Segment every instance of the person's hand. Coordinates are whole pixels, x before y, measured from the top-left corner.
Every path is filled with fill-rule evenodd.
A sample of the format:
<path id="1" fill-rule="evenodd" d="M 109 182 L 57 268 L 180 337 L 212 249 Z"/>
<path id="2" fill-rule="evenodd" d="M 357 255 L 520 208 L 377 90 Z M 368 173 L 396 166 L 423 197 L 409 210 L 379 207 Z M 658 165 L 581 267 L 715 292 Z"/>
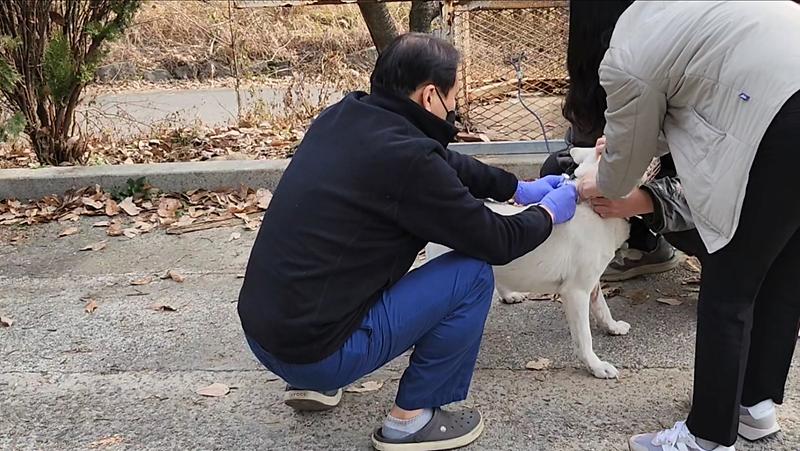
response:
<path id="1" fill-rule="evenodd" d="M 564 183 L 559 187 L 551 191 L 541 200 L 540 205 L 551 215 L 554 224 L 561 224 L 568 221 L 573 218 L 577 206 L 578 194 L 575 185 L 571 183 Z"/>
<path id="2" fill-rule="evenodd" d="M 578 181 L 578 191 L 580 195 L 580 198 L 585 200 L 599 197 L 603 197 L 597 186 L 597 169 L 594 168 L 582 176 Z"/>
<path id="3" fill-rule="evenodd" d="M 518 186 L 514 198 L 516 202 L 523 205 L 527 205 L 540 202 L 547 194 L 558 187 L 565 179 L 559 175 L 550 175 L 530 182 L 522 181 L 518 182 Z"/>
<path id="4" fill-rule="evenodd" d="M 596 141 L 595 150 L 596 156 L 599 158 L 602 154 L 604 151 L 606 147 L 606 139 L 605 135 L 603 135 Z"/>
<path id="5" fill-rule="evenodd" d="M 638 187 L 627 196 L 621 199 L 615 200 L 611 200 L 603 197 L 591 198 L 590 203 L 594 211 L 603 218 L 629 218 L 635 216 L 651 213 L 654 211 L 653 201 L 650 195 L 645 191 Z"/>

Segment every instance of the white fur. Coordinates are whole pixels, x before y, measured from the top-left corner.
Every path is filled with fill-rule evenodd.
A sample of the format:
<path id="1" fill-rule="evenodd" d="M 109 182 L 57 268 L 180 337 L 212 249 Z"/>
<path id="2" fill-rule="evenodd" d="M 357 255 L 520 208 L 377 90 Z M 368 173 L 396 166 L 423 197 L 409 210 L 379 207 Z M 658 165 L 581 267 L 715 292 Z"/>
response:
<path id="1" fill-rule="evenodd" d="M 506 265 L 494 267 L 496 288 L 500 296 L 505 302 L 512 303 L 521 301 L 527 293 L 559 293 L 562 299 L 576 354 L 595 377 L 602 378 L 617 378 L 618 370 L 609 363 L 600 360 L 593 351 L 589 317 L 590 311 L 602 328 L 611 335 L 626 335 L 631 325 L 613 319 L 600 288 L 599 278 L 613 258 L 616 251 L 629 236 L 629 223 L 622 219 L 604 219 L 595 213 L 588 204 L 582 203 L 577 206 L 574 218 L 567 223 L 555 226 L 549 238 L 536 249 Z M 578 178 L 598 164 L 593 148 L 573 148 L 570 153 L 578 165 L 576 172 Z M 501 215 L 513 215 L 527 208 L 502 203 L 487 202 L 486 206 Z M 450 250 L 446 247 L 431 243 L 425 248 L 428 261 Z"/>

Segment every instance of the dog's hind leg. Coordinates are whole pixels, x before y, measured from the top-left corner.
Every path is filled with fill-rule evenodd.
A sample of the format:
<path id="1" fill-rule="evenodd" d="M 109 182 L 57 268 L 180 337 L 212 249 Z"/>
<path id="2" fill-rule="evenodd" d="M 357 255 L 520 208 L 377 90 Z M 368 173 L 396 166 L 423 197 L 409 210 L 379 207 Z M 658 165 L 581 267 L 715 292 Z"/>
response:
<path id="1" fill-rule="evenodd" d="M 500 301 L 506 304 L 515 304 L 523 302 L 527 298 L 527 293 L 516 292 L 510 291 L 499 285 L 496 285 L 496 290 L 499 296 Z"/>
<path id="2" fill-rule="evenodd" d="M 614 366 L 606 362 L 601 361 L 594 352 L 592 346 L 592 340 L 589 317 L 590 313 L 590 290 L 570 289 L 561 292 L 564 307 L 572 338 L 575 351 L 578 357 L 588 368 L 595 377 L 608 379 L 618 377 L 618 371 Z"/>
<path id="3" fill-rule="evenodd" d="M 630 329 L 630 324 L 624 321 L 615 321 L 612 316 L 609 308 L 603 294 L 600 284 L 596 285 L 591 294 L 591 312 L 598 323 L 609 335 L 626 335 Z"/>

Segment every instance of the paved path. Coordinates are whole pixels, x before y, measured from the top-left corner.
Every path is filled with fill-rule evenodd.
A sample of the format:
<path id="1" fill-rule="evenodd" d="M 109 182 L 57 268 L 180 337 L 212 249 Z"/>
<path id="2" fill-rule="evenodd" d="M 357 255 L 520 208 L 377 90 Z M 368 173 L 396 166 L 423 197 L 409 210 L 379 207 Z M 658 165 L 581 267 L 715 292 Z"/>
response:
<path id="1" fill-rule="evenodd" d="M 57 239 L 58 232 L 67 226 L 54 224 L 29 228 L 30 239 L 16 246 L 0 245 L 0 313 L 15 320 L 13 327 L 0 329 L 0 449 L 91 449 L 92 444 L 108 438 L 98 449 L 204 450 L 369 449 L 369 435 L 389 406 L 403 366 L 402 358 L 365 380 L 386 380 L 386 385 L 378 391 L 360 394 L 349 393 L 336 411 L 315 415 L 294 413 L 279 402 L 284 384 L 258 366 L 245 347 L 235 311 L 235 303 L 254 233 L 244 231 L 240 240 L 228 242 L 232 229 L 218 229 L 173 237 L 157 231 L 134 239 L 112 238 L 104 251 L 77 252 L 82 246 L 106 238 L 103 230 L 89 228 L 90 221 L 80 221 L 80 234 Z M 609 300 L 614 314 L 634 326 L 628 337 L 611 337 L 595 332 L 597 354 L 622 368 L 621 380 L 603 381 L 590 377 L 575 361 L 559 303 L 529 302 L 516 305 L 493 305 L 468 405 L 479 406 L 487 418 L 487 431 L 471 450 L 625 450 L 627 435 L 670 425 L 688 411 L 696 301 L 675 307 L 641 299 L 683 295 L 679 272 L 624 285 L 624 296 Z M 788 401 L 779 413 L 786 432 L 779 438 L 756 446 L 740 441 L 739 451 L 795 451 L 800 449 L 800 389 L 795 365 L 788 390 Z M 149 285 L 131 286 L 130 281 L 172 269 L 187 276 L 183 284 L 157 278 Z M 195 391 L 216 381 L 236 388 L 223 398 L 202 398 Z M 553 360 L 553 369 L 536 372 L 524 370 L 525 362 L 541 357 Z M 99 307 L 92 315 L 84 312 L 85 298 L 94 298 Z M 177 308 L 176 312 L 156 312 L 149 307 L 160 302 Z"/>
<path id="2" fill-rule="evenodd" d="M 100 95 L 80 108 L 78 120 L 82 124 L 89 123 L 89 132 L 96 133 L 101 131 L 112 132 L 118 137 L 147 133 L 152 127 L 167 126 L 190 126 L 200 123 L 210 126 L 228 125 L 235 122 L 237 114 L 236 90 L 229 88 L 204 88 L 202 89 L 175 89 Z M 285 112 L 284 100 L 288 90 L 287 86 L 257 86 L 253 88 L 242 88 L 241 93 L 243 113 L 263 110 L 279 116 Z M 342 98 L 340 94 L 328 94 L 332 89 L 314 86 L 304 88 L 303 93 L 293 92 L 294 99 L 304 96 L 304 102 L 315 106 L 320 100 L 331 103 Z M 293 100 L 293 104 L 297 104 L 299 100 Z"/>

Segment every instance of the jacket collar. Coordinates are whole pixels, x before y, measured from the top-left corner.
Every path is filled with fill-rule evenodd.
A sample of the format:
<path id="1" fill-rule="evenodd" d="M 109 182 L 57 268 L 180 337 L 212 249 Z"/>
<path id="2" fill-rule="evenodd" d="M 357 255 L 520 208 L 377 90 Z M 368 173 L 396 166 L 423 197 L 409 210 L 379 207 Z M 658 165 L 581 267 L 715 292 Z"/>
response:
<path id="1" fill-rule="evenodd" d="M 373 89 L 372 93 L 363 99 L 367 103 L 382 108 L 395 113 L 403 117 L 428 137 L 437 141 L 445 148 L 446 148 L 456 135 L 457 131 L 456 127 L 444 120 L 436 116 L 409 98 L 395 95 L 384 91 L 380 89 Z"/>

